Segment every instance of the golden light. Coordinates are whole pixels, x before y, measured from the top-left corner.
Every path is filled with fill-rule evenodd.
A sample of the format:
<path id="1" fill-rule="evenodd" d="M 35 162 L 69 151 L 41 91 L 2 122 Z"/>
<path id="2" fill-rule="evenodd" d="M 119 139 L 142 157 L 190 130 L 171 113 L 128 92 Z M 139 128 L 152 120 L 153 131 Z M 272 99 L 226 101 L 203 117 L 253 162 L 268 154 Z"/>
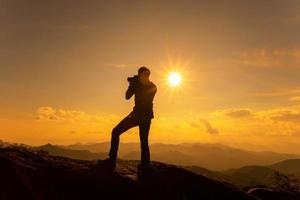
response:
<path id="1" fill-rule="evenodd" d="M 158 71 L 159 84 L 162 85 L 160 92 L 164 95 L 164 96 L 168 102 L 182 102 L 183 98 L 188 98 L 188 96 L 191 92 L 191 91 L 193 84 L 190 83 L 194 81 L 194 80 L 192 76 L 190 76 L 191 72 L 191 68 L 189 67 L 190 63 L 190 61 L 186 59 L 180 59 L 180 57 L 173 56 L 169 55 L 167 59 L 162 60 L 159 65 L 160 66 Z"/>
<path id="2" fill-rule="evenodd" d="M 182 80 L 182 79 L 181 75 L 177 72 L 171 72 L 168 76 L 168 82 L 170 86 L 175 87 L 179 85 L 180 85 L 180 84 Z"/>

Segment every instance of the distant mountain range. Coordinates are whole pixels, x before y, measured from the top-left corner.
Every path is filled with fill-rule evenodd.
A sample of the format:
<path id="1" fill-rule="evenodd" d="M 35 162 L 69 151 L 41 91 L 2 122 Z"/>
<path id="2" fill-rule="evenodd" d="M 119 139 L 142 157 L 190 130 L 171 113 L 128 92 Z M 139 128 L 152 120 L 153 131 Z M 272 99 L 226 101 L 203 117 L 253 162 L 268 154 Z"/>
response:
<path id="1" fill-rule="evenodd" d="M 203 167 L 212 170 L 226 170 L 232 168 L 238 168 L 247 165 L 268 165 L 288 159 L 293 159 L 300 158 L 300 155 L 279 153 L 267 151 L 257 152 L 239 149 L 220 144 L 202 144 L 198 143 L 192 144 L 187 143 L 179 144 L 168 144 L 156 143 L 150 145 L 151 155 L 151 159 L 178 165 L 194 165 Z M 76 144 L 65 146 L 59 146 L 62 148 L 76 150 L 87 150 L 93 153 L 99 153 L 106 156 L 110 146 L 110 142 L 103 142 L 105 143 L 85 144 Z M 121 143 L 119 149 L 119 158 L 129 160 L 140 160 L 140 147 L 139 143 Z"/>
<path id="2" fill-rule="evenodd" d="M 35 148 L 38 150 L 42 150 L 47 152 L 52 155 L 57 156 L 67 157 L 70 158 L 84 160 L 91 160 L 102 159 L 106 157 L 106 154 L 104 153 L 97 153 L 91 152 L 87 150 L 77 150 L 69 149 L 55 145 L 47 144 Z"/>

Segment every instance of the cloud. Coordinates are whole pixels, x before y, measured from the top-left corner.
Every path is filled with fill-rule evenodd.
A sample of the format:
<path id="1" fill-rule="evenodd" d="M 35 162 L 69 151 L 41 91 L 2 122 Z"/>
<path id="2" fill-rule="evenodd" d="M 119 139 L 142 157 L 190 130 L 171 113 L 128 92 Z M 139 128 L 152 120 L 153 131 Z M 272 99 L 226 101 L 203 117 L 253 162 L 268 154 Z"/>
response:
<path id="1" fill-rule="evenodd" d="M 235 109 L 229 109 L 221 111 L 225 114 L 224 115 L 234 118 L 241 118 L 250 117 L 254 115 L 252 111 L 249 109 L 242 109 L 239 108 Z"/>
<path id="2" fill-rule="evenodd" d="M 40 107 L 36 110 L 35 115 L 35 119 L 38 121 L 42 121 L 63 122 L 69 122 L 73 123 L 78 122 L 89 122 L 87 123 L 104 122 L 102 123 L 108 122 L 110 123 L 116 119 L 116 116 L 112 115 L 95 115 L 89 114 L 85 112 L 76 110 L 57 109 L 47 106 L 44 107 Z"/>
<path id="3" fill-rule="evenodd" d="M 300 106 L 292 106 L 290 107 L 283 107 L 275 108 L 267 110 L 257 111 L 255 112 L 250 109 L 242 109 L 238 108 L 228 109 L 216 111 L 211 114 L 213 114 L 222 118 L 224 116 L 229 116 L 229 117 L 237 119 L 242 118 L 247 118 L 247 121 L 250 122 L 254 120 L 258 120 L 263 123 L 272 120 L 270 121 L 275 121 L 296 122 L 300 122 Z"/>
<path id="4" fill-rule="evenodd" d="M 41 107 L 37 109 L 36 114 L 36 119 L 40 121 L 68 121 L 72 122 L 79 121 L 88 121 L 92 119 L 91 115 L 81 111 L 72 110 L 54 109 L 50 107 Z"/>
<path id="5" fill-rule="evenodd" d="M 251 66 L 266 68 L 271 67 L 284 67 L 288 66 L 292 67 L 296 67 L 299 65 L 300 61 L 300 49 L 270 49 L 260 48 L 262 49 L 258 49 L 251 51 L 247 51 L 236 53 L 235 57 L 235 61 L 240 64 Z"/>
<path id="6" fill-rule="evenodd" d="M 202 125 L 203 127 L 203 124 L 206 129 L 206 132 L 212 134 L 217 134 L 219 133 L 218 129 L 212 127 L 211 123 L 208 121 L 204 119 L 199 118 L 197 122 L 193 122 L 192 121 L 191 126 L 196 127 L 200 127 Z M 199 122 L 202 124 L 197 123 Z"/>
<path id="7" fill-rule="evenodd" d="M 73 130 L 69 131 L 70 134 L 76 134 L 77 132 Z"/>
<path id="8" fill-rule="evenodd" d="M 209 121 L 208 121 L 204 119 L 199 119 L 199 120 L 205 127 L 207 132 L 211 134 L 218 134 L 219 132 L 217 129 L 213 128 Z"/>
<path id="9" fill-rule="evenodd" d="M 295 102 L 300 102 L 300 96 L 295 96 L 293 97 L 292 97 L 288 100 Z"/>
<path id="10" fill-rule="evenodd" d="M 251 135 L 255 136 L 268 135 L 280 136 L 285 135 L 285 136 L 289 135 L 290 136 L 294 135 L 300 131 L 300 105 L 292 106 L 278 107 L 267 109 L 255 111 L 251 109 L 244 109 L 238 108 L 219 110 L 210 113 L 210 118 L 215 122 L 222 128 L 222 135 L 231 134 Z"/>
<path id="11" fill-rule="evenodd" d="M 271 119 L 275 121 L 281 121 L 290 122 L 299 123 L 300 121 L 300 110 L 292 110 L 284 109 L 286 110 L 282 110 L 272 113 L 271 112 L 270 119 Z"/>
<path id="12" fill-rule="evenodd" d="M 296 95 L 300 94 L 300 89 L 298 88 L 294 88 L 296 89 L 287 89 L 274 91 L 262 92 L 257 93 L 253 93 L 252 96 L 261 97 L 282 97 L 287 96 Z"/>

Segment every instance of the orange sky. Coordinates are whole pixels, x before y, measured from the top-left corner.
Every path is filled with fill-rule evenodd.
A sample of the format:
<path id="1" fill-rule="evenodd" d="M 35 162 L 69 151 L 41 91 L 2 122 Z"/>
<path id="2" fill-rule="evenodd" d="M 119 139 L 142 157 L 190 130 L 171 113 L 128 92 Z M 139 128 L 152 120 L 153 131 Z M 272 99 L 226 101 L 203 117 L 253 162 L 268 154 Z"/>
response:
<path id="1" fill-rule="evenodd" d="M 111 129 L 133 108 L 133 99 L 126 101 L 124 97 L 127 86 L 127 77 L 136 74 L 138 67 L 144 65 L 152 69 L 151 80 L 159 87 L 154 101 L 154 119 L 151 127 L 150 142 L 178 143 L 185 142 L 217 142 L 254 150 L 271 150 L 285 152 L 300 153 L 300 77 L 300 17 L 299 12 L 300 4 L 296 1 L 220 1 L 216 2 L 208 1 L 80 1 L 61 0 L 44 2 L 36 0 L 23 1 L 13 0 L 2 0 L 0 4 L 0 92 L 0 139 L 12 142 L 20 142 L 34 145 L 48 143 L 66 144 L 80 142 L 100 142 L 109 140 Z M 171 90 L 166 83 L 166 75 L 173 70 L 182 71 L 183 83 L 180 88 Z M 139 128 L 135 128 L 122 135 L 121 142 L 139 141 L 137 132 Z"/>

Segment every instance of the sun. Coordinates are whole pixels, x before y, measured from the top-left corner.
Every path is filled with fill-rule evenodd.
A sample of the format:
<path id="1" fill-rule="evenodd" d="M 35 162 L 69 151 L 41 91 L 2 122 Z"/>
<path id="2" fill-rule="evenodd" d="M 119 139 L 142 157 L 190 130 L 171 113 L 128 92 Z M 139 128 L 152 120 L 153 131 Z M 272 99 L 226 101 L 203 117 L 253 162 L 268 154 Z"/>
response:
<path id="1" fill-rule="evenodd" d="M 179 86 L 181 83 L 182 79 L 181 75 L 177 72 L 171 72 L 168 76 L 167 78 L 168 82 L 169 85 L 173 87 Z"/>

